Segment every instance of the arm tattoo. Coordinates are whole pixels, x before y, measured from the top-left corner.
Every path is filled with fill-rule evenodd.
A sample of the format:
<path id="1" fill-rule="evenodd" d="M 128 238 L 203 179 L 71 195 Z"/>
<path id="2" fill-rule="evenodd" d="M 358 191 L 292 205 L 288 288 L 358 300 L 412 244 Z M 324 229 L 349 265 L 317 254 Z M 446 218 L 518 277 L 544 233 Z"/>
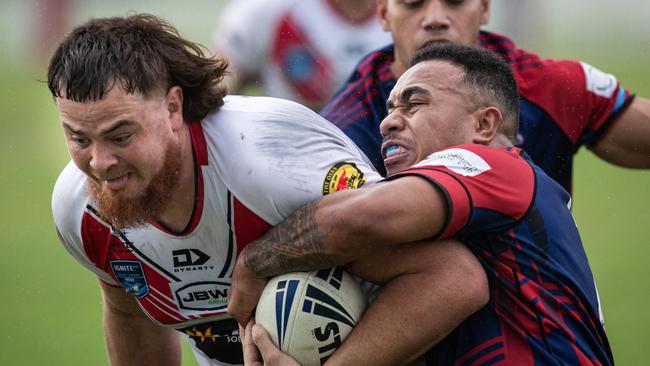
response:
<path id="1" fill-rule="evenodd" d="M 263 277 L 269 277 L 288 272 L 313 270 L 332 267 L 336 264 L 333 256 L 329 256 L 324 253 L 319 227 L 315 216 L 318 209 L 318 203 L 311 203 L 302 207 L 293 213 L 282 222 L 259 239 L 247 245 L 243 252 L 245 263 L 248 268 L 258 276 Z"/>

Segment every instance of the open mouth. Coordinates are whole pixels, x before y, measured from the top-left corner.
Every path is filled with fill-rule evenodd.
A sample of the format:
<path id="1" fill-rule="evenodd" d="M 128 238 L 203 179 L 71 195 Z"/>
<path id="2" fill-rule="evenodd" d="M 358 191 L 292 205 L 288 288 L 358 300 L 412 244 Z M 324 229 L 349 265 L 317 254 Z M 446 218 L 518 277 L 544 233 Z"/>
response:
<path id="1" fill-rule="evenodd" d="M 105 186 L 112 190 L 119 190 L 125 187 L 127 183 L 129 177 L 128 173 L 121 176 L 111 179 L 107 179 L 102 181 Z"/>
<path id="2" fill-rule="evenodd" d="M 384 165 L 388 166 L 399 161 L 404 157 L 408 155 L 410 151 L 407 147 L 395 142 L 388 141 L 383 144 L 382 149 L 382 155 L 384 159 Z"/>
<path id="3" fill-rule="evenodd" d="M 401 156 L 407 152 L 407 149 L 402 146 L 398 145 L 390 145 L 385 148 L 384 153 L 384 155 L 383 153 L 385 159 L 389 159 Z"/>

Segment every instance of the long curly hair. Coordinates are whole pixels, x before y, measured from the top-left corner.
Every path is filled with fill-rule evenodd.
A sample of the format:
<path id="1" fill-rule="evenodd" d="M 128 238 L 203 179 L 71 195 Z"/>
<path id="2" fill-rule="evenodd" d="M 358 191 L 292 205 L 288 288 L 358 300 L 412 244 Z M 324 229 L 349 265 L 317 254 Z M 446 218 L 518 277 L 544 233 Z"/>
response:
<path id="1" fill-rule="evenodd" d="M 175 27 L 161 18 L 148 14 L 136 14 L 128 16 L 92 19 L 74 29 L 63 41 L 53 55 L 49 63 L 47 79 L 48 87 L 54 97 L 68 99 L 80 102 L 99 100 L 117 84 L 128 93 L 138 92 L 147 97 L 158 91 L 165 91 L 174 86 L 181 86 L 183 93 L 183 116 L 186 121 L 199 120 L 223 105 L 223 99 L 227 92 L 223 80 L 228 64 L 225 59 L 215 56 L 208 56 L 204 53 L 205 47 L 184 38 Z"/>

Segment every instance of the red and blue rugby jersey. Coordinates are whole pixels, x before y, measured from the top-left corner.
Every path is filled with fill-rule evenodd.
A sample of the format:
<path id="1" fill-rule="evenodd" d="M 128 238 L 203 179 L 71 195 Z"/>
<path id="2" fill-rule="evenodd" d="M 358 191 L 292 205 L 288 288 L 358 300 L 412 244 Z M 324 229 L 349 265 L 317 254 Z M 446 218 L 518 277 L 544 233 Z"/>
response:
<path id="1" fill-rule="evenodd" d="M 480 41 L 481 47 L 494 51 L 510 63 L 518 83 L 521 109 L 518 143 L 546 173 L 570 192 L 573 155 L 581 145 L 591 146 L 602 135 L 631 101 L 633 96 L 612 76 L 581 62 L 566 60 L 560 61 L 545 59 L 518 48 L 508 37 L 481 31 Z M 380 150 L 381 140 L 379 125 L 387 113 L 385 104 L 396 81 L 390 70 L 390 65 L 394 60 L 392 44 L 369 55 L 359 63 L 356 70 L 320 114 L 343 130 L 366 154 L 380 173 L 386 175 Z"/>
<path id="2" fill-rule="evenodd" d="M 497 148 L 478 145 L 459 145 L 433 154 L 413 167 L 387 179 L 416 175 L 426 179 L 443 192 L 448 202 L 449 212 L 439 238 L 458 238 L 468 246 L 480 261 L 488 276 L 490 287 L 490 300 L 488 305 L 465 321 L 443 341 L 426 353 L 427 365 L 611 365 L 613 359 L 600 317 L 599 302 L 592 274 L 574 220 L 570 214 L 570 195 L 538 167 L 518 148 Z"/>

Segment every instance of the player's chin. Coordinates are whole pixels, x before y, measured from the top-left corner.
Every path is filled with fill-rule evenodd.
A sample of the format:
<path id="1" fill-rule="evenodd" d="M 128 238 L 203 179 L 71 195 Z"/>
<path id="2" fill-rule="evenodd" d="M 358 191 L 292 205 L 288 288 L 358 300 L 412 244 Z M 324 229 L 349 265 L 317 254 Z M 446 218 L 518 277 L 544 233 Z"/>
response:
<path id="1" fill-rule="evenodd" d="M 397 170 L 399 169 L 392 169 L 387 167 L 386 169 L 387 175 L 385 176 L 389 177 L 400 172 L 400 171 L 404 169 Z"/>
<path id="2" fill-rule="evenodd" d="M 403 158 L 394 158 L 384 159 L 384 165 L 386 169 L 388 177 L 408 168 L 412 165 L 410 162 Z"/>

